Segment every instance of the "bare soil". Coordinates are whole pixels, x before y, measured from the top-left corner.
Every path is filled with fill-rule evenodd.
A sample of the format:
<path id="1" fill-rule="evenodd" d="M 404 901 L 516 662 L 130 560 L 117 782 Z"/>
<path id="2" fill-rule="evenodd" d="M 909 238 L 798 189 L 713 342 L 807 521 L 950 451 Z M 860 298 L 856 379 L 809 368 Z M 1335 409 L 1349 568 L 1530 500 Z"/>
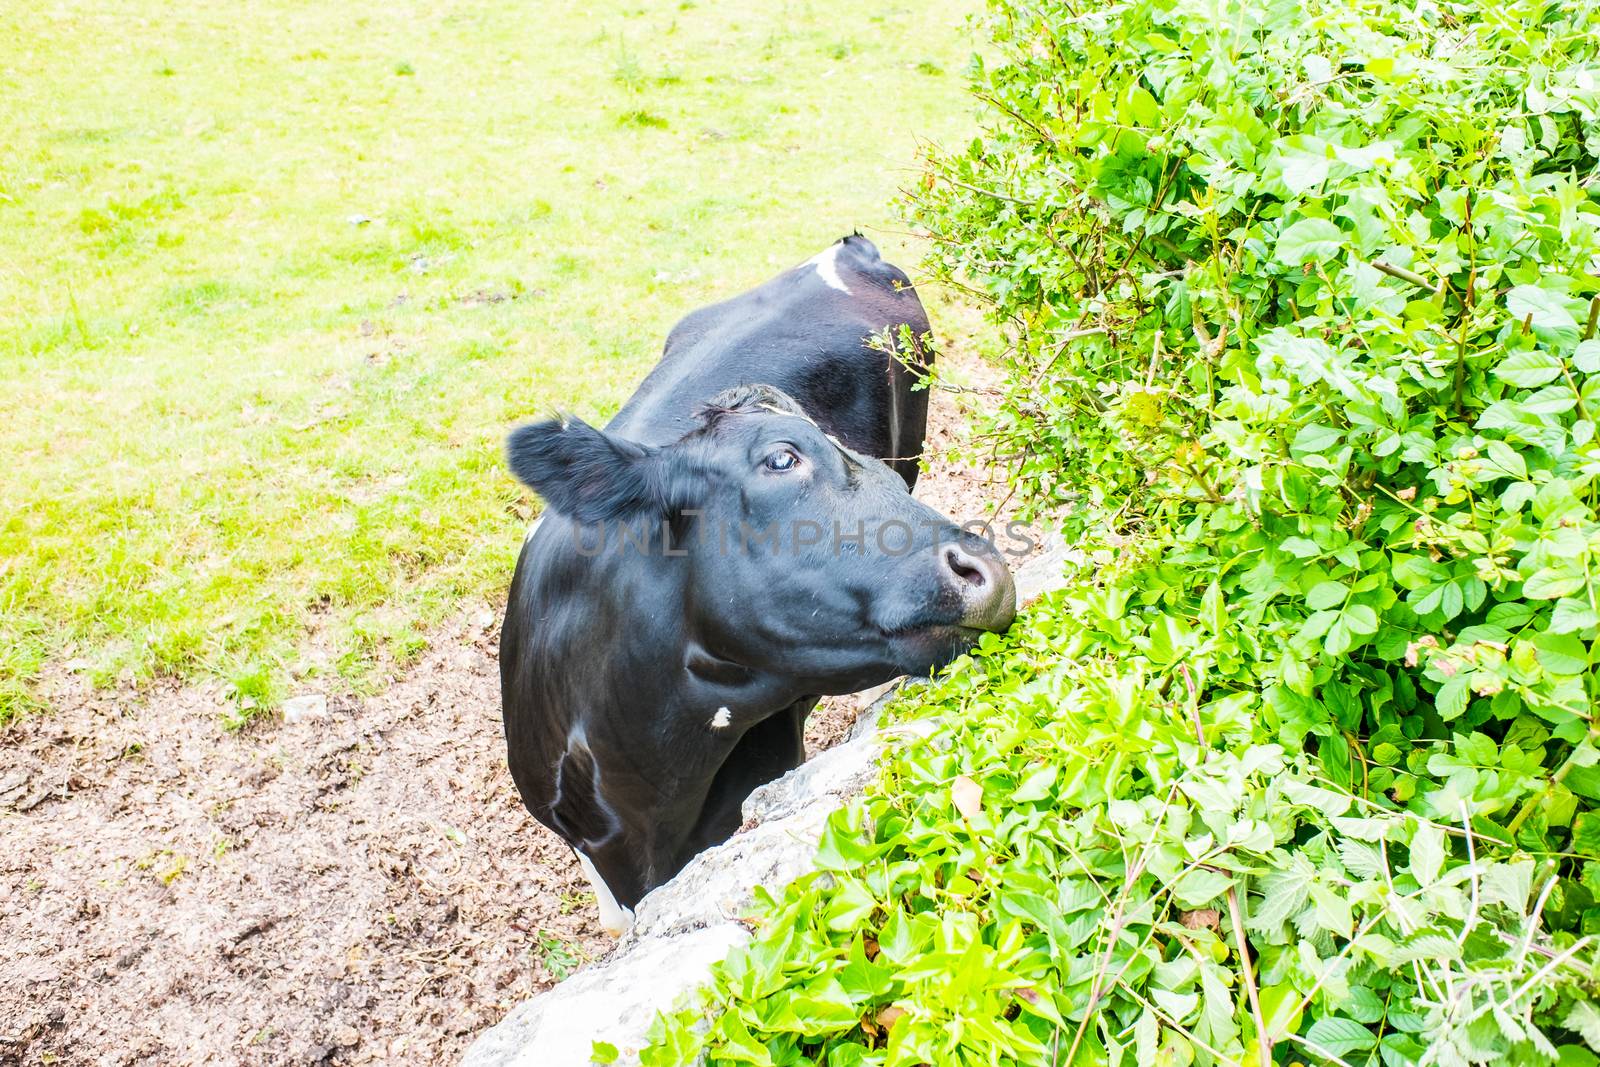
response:
<path id="1" fill-rule="evenodd" d="M 504 764 L 497 667 L 499 609 L 478 604 L 444 627 L 398 682 L 374 697 L 328 694 L 326 712 L 229 733 L 222 726 L 227 701 L 219 686 L 159 684 L 134 692 L 95 691 L 63 672 L 47 712 L 25 718 L 0 736 L 0 1064 L 426 1064 L 454 1062 L 473 1036 L 589 958 L 608 952 L 585 882 L 567 846 L 524 812 Z M 938 460 L 916 494 L 959 519 L 981 516 L 986 479 Z M 823 702 L 809 724 L 808 749 L 823 749 L 845 735 L 863 701 L 848 696 Z M 948 393 L 935 394 L 929 445 L 941 452 L 963 424 Z"/>

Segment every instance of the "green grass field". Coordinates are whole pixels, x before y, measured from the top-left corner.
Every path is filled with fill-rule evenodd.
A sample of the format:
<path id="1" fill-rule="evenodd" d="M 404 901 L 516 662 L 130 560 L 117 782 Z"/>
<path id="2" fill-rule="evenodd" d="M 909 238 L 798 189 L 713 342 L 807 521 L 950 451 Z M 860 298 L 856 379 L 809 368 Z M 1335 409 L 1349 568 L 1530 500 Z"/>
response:
<path id="1" fill-rule="evenodd" d="M 605 418 L 653 361 L 668 328 L 681 313 L 757 282 L 859 225 L 904 261 L 916 256 L 891 229 L 895 189 L 911 179 L 917 139 L 965 139 L 972 124 L 960 74 L 972 44 L 962 22 L 970 4 L 813 3 L 545 4 L 266 3 L 237 7 L 130 0 L 116 8 L 68 0 L 36 9 L 0 45 L 0 597 L 0 723 L 38 703 L 40 673 L 67 662 L 102 684 L 168 675 L 227 679 L 244 709 L 267 706 L 297 684 L 368 686 L 420 647 L 427 629 L 452 610 L 502 590 L 533 501 L 504 472 L 499 449 L 509 424 L 559 407 Z"/>

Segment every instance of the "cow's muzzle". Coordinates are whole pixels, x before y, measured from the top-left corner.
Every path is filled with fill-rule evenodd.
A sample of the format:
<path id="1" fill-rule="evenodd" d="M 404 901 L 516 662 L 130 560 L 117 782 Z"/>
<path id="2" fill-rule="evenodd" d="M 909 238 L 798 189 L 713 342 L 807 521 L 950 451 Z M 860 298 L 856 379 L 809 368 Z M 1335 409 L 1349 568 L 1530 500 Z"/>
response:
<path id="1" fill-rule="evenodd" d="M 962 626 L 979 630 L 1001 632 L 1009 627 L 1016 614 L 1016 594 L 1014 581 L 1009 569 L 994 548 L 980 541 L 975 544 L 946 544 L 939 546 L 941 570 L 944 581 L 960 598 L 962 611 L 959 622 Z"/>

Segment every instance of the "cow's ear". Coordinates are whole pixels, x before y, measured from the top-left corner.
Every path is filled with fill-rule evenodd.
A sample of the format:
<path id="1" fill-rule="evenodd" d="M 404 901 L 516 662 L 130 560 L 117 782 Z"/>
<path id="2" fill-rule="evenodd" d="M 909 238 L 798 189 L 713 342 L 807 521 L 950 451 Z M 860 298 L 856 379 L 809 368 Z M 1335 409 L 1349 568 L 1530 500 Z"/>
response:
<path id="1" fill-rule="evenodd" d="M 668 486 L 673 483 L 661 450 L 606 433 L 574 417 L 521 425 L 510 434 L 507 443 L 508 464 L 515 476 L 542 495 L 551 508 L 581 523 L 590 524 L 619 520 L 643 513 L 667 512 L 674 506 Z"/>

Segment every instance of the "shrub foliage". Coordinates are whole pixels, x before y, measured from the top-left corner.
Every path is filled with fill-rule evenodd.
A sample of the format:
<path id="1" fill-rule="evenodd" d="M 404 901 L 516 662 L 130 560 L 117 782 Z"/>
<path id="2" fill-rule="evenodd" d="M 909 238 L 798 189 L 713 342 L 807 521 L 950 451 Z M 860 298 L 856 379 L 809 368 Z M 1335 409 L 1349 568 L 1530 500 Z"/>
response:
<path id="1" fill-rule="evenodd" d="M 1600 1046 L 1600 760 L 1595 723 L 1600 594 L 1596 421 L 1600 405 L 1600 8 L 1588 2 L 1416 3 L 1397 0 L 1142 0 L 1130 3 L 992 2 L 988 53 L 972 70 L 989 122 L 965 151 L 934 155 L 910 209 L 934 237 L 933 270 L 984 295 L 1013 342 L 987 434 L 1012 455 L 1029 504 L 1089 549 L 1073 584 L 898 711 L 935 724 L 927 739 L 896 748 L 880 784 L 829 824 L 816 873 L 761 907 L 752 946 L 720 967 L 708 1005 L 662 1021 L 646 1063 L 851 1064 L 1595 1063 Z"/>

